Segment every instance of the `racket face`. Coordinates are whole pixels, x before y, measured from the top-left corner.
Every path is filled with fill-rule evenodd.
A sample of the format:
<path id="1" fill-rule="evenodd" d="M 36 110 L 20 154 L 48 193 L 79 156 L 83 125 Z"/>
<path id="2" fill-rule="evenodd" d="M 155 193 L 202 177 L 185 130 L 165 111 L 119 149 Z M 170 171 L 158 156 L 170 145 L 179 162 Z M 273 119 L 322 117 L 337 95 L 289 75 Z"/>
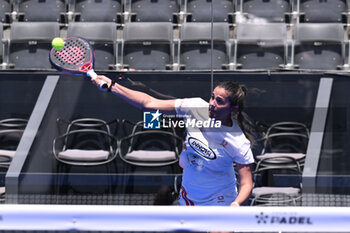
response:
<path id="1" fill-rule="evenodd" d="M 93 69 L 94 61 L 94 56 L 92 47 L 86 39 L 79 37 L 70 37 L 65 39 L 64 47 L 59 50 L 51 49 L 49 56 L 49 59 L 54 68 L 64 73 L 76 75 L 85 75 L 89 70 Z"/>

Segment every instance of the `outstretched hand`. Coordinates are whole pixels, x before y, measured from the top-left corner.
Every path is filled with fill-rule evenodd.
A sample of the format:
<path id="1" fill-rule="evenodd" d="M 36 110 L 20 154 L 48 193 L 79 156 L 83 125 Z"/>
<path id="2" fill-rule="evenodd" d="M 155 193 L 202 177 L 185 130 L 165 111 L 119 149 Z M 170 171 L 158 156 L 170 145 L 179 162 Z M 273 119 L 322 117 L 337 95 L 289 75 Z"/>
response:
<path id="1" fill-rule="evenodd" d="M 96 77 L 91 79 L 92 83 L 100 89 L 98 90 L 104 91 L 108 91 L 108 88 L 107 88 L 101 88 L 102 84 L 107 84 L 107 87 L 111 87 L 110 86 L 112 82 L 112 80 L 105 76 L 99 75 Z"/>

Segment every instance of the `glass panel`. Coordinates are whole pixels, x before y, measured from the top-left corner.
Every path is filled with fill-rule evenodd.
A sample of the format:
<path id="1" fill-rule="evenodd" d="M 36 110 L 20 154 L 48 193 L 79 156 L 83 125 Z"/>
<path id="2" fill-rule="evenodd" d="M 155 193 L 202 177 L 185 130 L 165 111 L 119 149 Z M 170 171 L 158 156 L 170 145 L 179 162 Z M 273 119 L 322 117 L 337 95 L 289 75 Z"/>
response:
<path id="1" fill-rule="evenodd" d="M 349 98 L 349 94 L 348 89 L 350 84 L 347 79 L 340 78 L 336 78 L 333 85 L 332 94 L 328 111 L 325 134 L 323 140 L 318 172 L 319 179 L 318 183 L 320 192 L 340 194 L 348 193 L 349 189 L 349 178 L 350 172 L 347 166 L 350 162 L 348 154 L 350 149 L 348 141 L 349 133 L 348 124 L 349 126 L 349 118 L 348 114 L 349 110 L 349 105 L 347 101 Z"/>

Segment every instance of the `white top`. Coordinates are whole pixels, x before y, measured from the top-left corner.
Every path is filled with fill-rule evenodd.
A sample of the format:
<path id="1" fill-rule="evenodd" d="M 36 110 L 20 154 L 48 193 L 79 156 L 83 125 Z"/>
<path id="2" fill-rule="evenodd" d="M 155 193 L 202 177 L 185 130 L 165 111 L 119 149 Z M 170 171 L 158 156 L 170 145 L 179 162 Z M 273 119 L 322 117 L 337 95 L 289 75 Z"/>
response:
<path id="1" fill-rule="evenodd" d="M 180 154 L 180 165 L 184 168 L 182 182 L 183 189 L 185 190 L 186 198 L 192 201 L 196 205 L 213 205 L 213 201 L 221 199 L 224 195 L 227 199 L 224 205 L 231 203 L 237 197 L 235 172 L 234 171 L 233 162 L 241 164 L 249 164 L 254 162 L 253 154 L 250 148 L 250 143 L 234 119 L 232 127 L 224 126 L 215 129 L 215 124 L 211 124 L 212 127 L 198 127 L 191 125 L 187 125 L 186 150 Z M 175 109 L 178 117 L 184 117 L 185 121 L 214 121 L 214 119 L 210 119 L 208 113 L 209 103 L 200 98 L 188 98 L 186 99 L 177 99 L 175 103 Z M 215 205 L 220 203 L 214 202 Z"/>

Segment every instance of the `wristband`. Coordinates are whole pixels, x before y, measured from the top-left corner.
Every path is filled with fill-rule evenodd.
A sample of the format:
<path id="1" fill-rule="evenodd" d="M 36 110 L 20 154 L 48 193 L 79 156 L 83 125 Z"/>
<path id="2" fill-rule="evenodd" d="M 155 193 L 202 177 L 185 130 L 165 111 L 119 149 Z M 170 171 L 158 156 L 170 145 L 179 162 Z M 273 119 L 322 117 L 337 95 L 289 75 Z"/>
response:
<path id="1" fill-rule="evenodd" d="M 111 92 L 112 87 L 115 83 L 114 79 L 113 81 L 112 79 L 110 86 L 109 86 L 107 91 L 110 92 Z"/>
<path id="2" fill-rule="evenodd" d="M 238 206 L 239 208 L 240 204 L 236 201 L 235 201 L 233 202 L 232 203 L 232 204 Z"/>

